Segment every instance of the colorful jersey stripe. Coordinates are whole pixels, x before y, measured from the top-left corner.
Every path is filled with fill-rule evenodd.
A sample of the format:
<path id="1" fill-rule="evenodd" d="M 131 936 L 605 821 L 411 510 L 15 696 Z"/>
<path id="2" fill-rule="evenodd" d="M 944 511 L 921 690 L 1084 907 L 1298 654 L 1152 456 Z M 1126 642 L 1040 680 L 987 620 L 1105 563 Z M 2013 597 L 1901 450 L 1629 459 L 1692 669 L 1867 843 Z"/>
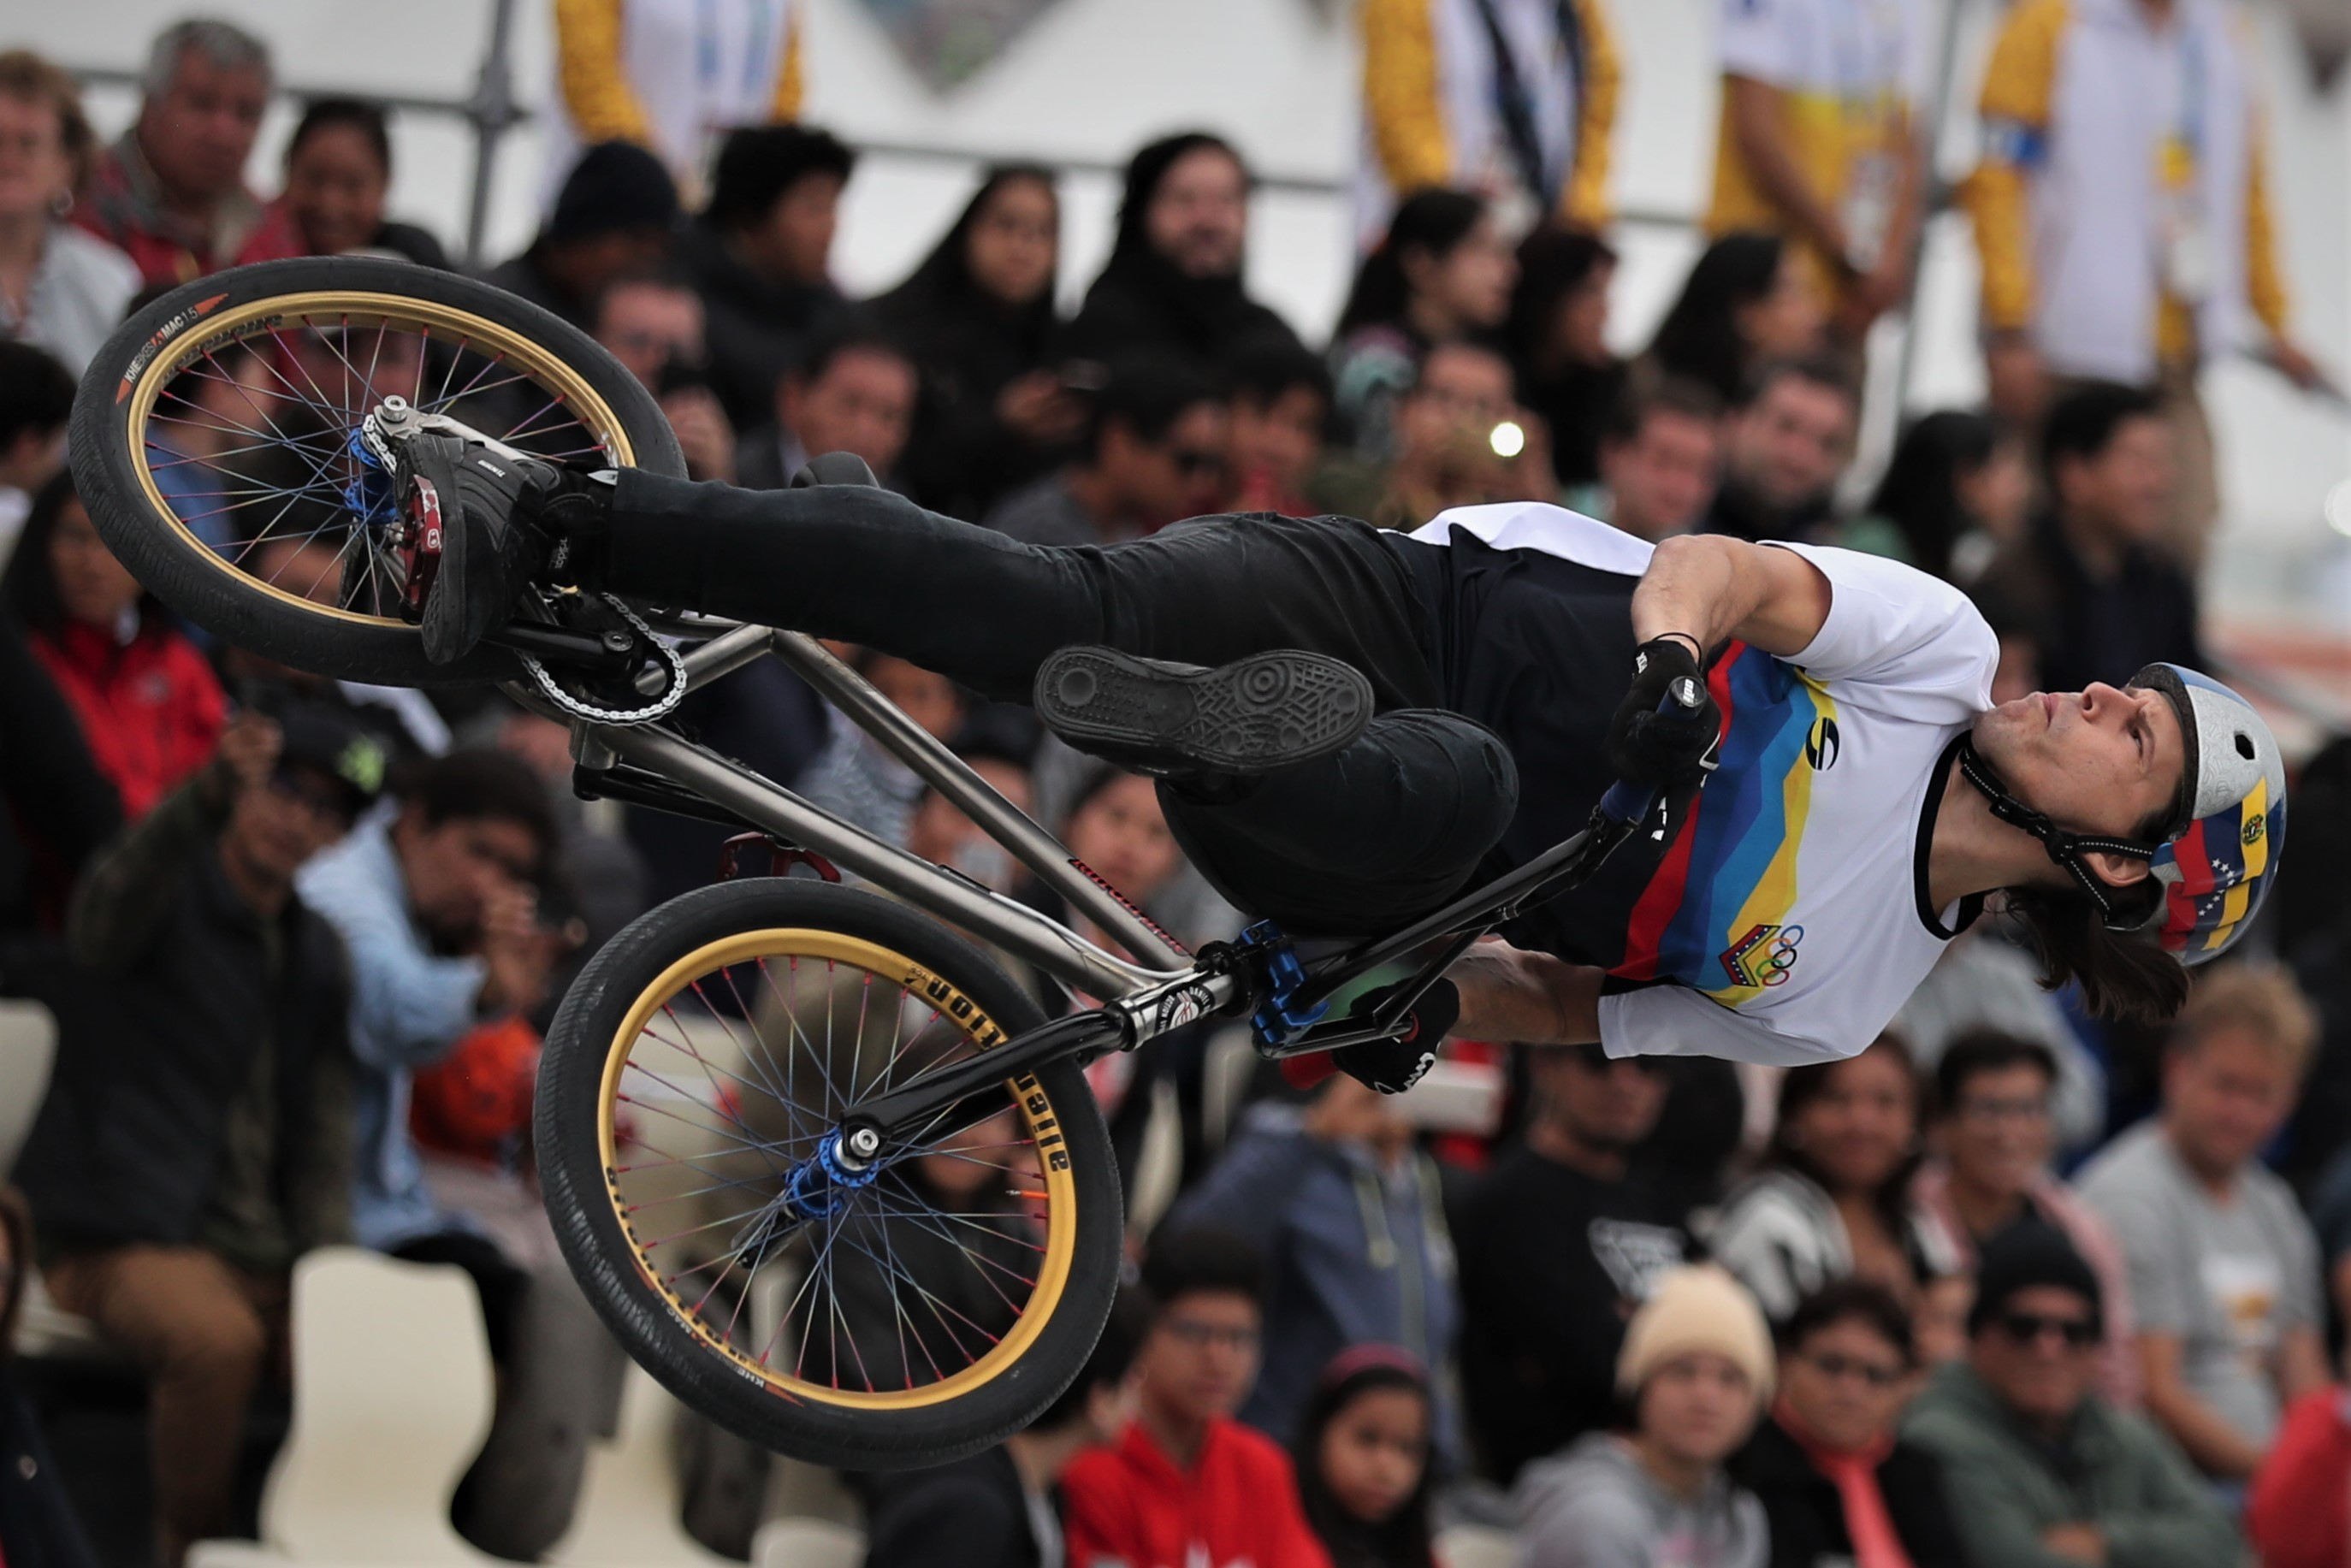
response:
<path id="1" fill-rule="evenodd" d="M 1719 766 L 1687 817 L 1677 838 L 1635 904 L 1622 962 L 1611 972 L 1630 980 L 1676 980 L 1733 1008 L 1776 984 L 1802 937 L 1801 928 L 1785 923 L 1796 901 L 1798 855 L 1810 814 L 1815 768 L 1807 759 L 1807 744 L 1834 744 L 1836 705 L 1824 689 L 1794 667 L 1743 644 L 1733 643 L 1709 674 L 1708 686 L 1724 715 Z"/>

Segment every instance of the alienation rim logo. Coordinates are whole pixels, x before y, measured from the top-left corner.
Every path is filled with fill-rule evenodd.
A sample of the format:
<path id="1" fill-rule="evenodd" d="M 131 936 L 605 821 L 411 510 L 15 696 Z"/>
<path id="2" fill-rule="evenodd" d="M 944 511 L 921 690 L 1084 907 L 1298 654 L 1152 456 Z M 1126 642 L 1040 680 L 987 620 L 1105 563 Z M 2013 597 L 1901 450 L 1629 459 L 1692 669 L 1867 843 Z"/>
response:
<path id="1" fill-rule="evenodd" d="M 122 375 L 114 402 L 118 405 L 126 398 L 157 352 L 174 337 L 219 306 L 228 296 L 224 292 L 204 298 L 176 313 L 162 323 L 135 354 Z"/>
<path id="2" fill-rule="evenodd" d="M 1798 948 L 1804 933 L 1802 925 L 1759 923 L 1751 927 L 1718 956 L 1733 985 L 1743 988 L 1771 988 L 1787 983 L 1799 955 Z"/>

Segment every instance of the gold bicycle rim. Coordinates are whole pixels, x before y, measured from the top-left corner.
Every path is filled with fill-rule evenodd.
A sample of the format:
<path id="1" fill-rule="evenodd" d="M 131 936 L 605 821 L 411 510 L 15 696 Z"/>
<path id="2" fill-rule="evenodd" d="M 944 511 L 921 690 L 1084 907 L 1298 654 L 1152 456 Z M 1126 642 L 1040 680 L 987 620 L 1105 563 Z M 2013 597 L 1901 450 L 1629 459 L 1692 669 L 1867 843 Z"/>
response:
<path id="1" fill-rule="evenodd" d="M 706 944 L 672 964 L 643 991 L 624 1017 L 608 1052 L 599 1092 L 599 1151 L 607 1196 L 640 1275 L 662 1297 L 672 1315 L 703 1347 L 724 1357 L 778 1394 L 852 1409 L 897 1410 L 935 1406 L 967 1396 L 1000 1375 L 1024 1355 L 1051 1320 L 1068 1282 L 1075 1251 L 1077 1197 L 1071 1161 L 1051 1156 L 1064 1145 L 1057 1114 L 1033 1074 L 1005 1081 L 1020 1119 L 1037 1145 L 1047 1205 L 1045 1255 L 1027 1304 L 1003 1339 L 970 1365 L 934 1384 L 899 1391 L 852 1391 L 780 1375 L 711 1332 L 675 1291 L 657 1276 L 631 1224 L 619 1186 L 615 1135 L 620 1082 L 633 1043 L 656 1014 L 696 980 L 727 966 L 760 957 L 820 957 L 852 966 L 877 977 L 894 980 L 988 1050 L 1007 1037 L 999 1027 L 952 982 L 887 947 L 863 939 L 814 928 L 771 928 L 743 933 Z"/>
<path id="2" fill-rule="evenodd" d="M 391 320 L 413 327 L 444 328 L 471 345 L 482 346 L 538 378 L 542 389 L 556 395 L 621 466 L 634 461 L 633 446 L 613 411 L 572 366 L 515 330 L 458 307 L 378 291 L 315 290 L 254 299 L 184 329 L 139 373 L 127 413 L 132 461 L 149 507 L 180 534 L 191 552 L 246 587 L 262 591 L 311 614 L 368 625 L 409 628 L 402 620 L 322 605 L 243 571 L 204 542 L 164 498 L 152 473 L 146 449 L 148 419 L 165 385 L 185 366 L 228 341 L 293 325 L 315 325 L 323 315 L 341 325 Z"/>

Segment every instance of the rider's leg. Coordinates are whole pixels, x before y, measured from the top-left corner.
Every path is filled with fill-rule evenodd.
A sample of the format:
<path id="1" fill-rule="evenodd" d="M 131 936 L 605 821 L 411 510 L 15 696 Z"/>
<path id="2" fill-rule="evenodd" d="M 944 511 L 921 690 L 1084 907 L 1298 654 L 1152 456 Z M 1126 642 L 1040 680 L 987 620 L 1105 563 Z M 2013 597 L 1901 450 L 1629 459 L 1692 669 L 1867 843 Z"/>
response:
<path id="1" fill-rule="evenodd" d="M 1274 918 L 1295 936 L 1358 936 L 1395 928 L 1436 908 L 1463 886 L 1508 827 L 1517 802 L 1517 773 L 1509 751 L 1492 733 L 1458 715 L 1435 709 L 1406 709 L 1379 716 L 1351 746 L 1332 756 L 1281 769 L 1228 799 L 1163 782 L 1159 790 L 1169 825 L 1189 859 L 1229 902 L 1248 912 Z"/>
<path id="2" fill-rule="evenodd" d="M 856 642 L 937 671 L 997 699 L 1027 702 L 1039 664 L 1062 646 L 1095 643 L 1143 656 L 1213 665 L 1275 648 L 1299 648 L 1346 661 L 1366 675 L 1378 708 L 1430 706 L 1439 698 L 1404 569 L 1367 526 L 1339 520 L 1249 517 L 1203 520 L 1118 547 L 1040 548 L 929 512 L 888 491 L 851 486 L 758 492 L 622 473 L 601 543 L 601 585 L 663 603 Z"/>

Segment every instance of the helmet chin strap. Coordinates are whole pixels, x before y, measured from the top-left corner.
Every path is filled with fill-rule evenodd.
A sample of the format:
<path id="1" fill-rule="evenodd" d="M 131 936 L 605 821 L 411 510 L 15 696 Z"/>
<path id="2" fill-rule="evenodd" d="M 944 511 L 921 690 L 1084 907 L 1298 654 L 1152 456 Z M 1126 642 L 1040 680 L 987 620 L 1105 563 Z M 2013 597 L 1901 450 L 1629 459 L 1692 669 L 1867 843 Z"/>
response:
<path id="1" fill-rule="evenodd" d="M 2071 873 L 2096 906 L 2107 929 L 2120 931 L 2136 929 L 2140 922 L 2117 919 L 2114 903 L 2115 891 L 2083 861 L 2086 852 L 2106 852 L 2150 861 L 2160 846 L 2133 840 L 2074 833 L 2058 827 L 2046 814 L 2031 808 L 2015 797 L 1969 741 L 1961 745 L 1959 760 L 1962 776 L 1986 798 L 1994 818 L 2032 836 L 2041 843 L 2052 861 Z"/>

